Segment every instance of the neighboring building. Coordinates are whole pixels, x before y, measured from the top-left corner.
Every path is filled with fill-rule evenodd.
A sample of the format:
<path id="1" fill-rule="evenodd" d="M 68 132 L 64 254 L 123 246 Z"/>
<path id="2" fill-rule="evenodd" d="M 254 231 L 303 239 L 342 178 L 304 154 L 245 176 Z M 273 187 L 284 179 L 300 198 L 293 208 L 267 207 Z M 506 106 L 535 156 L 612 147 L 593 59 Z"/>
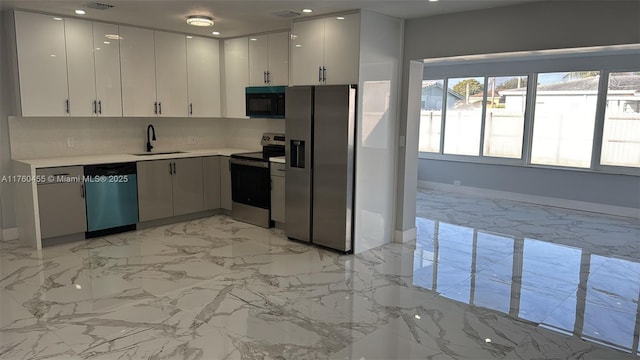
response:
<path id="1" fill-rule="evenodd" d="M 443 84 L 437 81 L 424 80 L 422 86 L 422 110 L 442 110 L 443 106 L 442 104 L 443 96 Z M 447 108 L 452 109 L 458 100 L 464 100 L 464 96 L 448 88 L 447 95 Z"/>
<path id="2" fill-rule="evenodd" d="M 536 96 L 536 109 L 540 110 L 545 108 L 556 110 L 563 108 L 576 109 L 586 105 L 594 106 L 597 99 L 599 80 L 599 75 L 590 77 L 555 83 L 546 84 L 538 86 Z M 617 75 L 610 78 L 607 100 L 608 104 L 608 110 L 620 113 L 640 113 L 640 78 L 636 75 Z M 506 110 L 524 108 L 527 88 L 518 88 L 520 89 L 501 90 L 500 94 L 505 97 L 505 106 Z"/>
<path id="3" fill-rule="evenodd" d="M 489 91 L 487 94 L 486 104 L 488 105 L 493 103 L 494 105 L 495 106 L 501 103 L 501 92 L 497 90 L 495 91 Z M 485 92 L 481 92 L 476 94 L 472 95 L 469 96 L 469 104 L 482 104 L 482 102 Z"/>

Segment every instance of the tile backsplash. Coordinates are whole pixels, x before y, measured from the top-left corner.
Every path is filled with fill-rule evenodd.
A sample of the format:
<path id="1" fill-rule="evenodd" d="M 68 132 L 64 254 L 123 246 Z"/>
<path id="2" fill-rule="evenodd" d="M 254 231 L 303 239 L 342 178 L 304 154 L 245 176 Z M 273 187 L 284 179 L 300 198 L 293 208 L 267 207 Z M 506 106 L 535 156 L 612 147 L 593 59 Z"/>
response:
<path id="1" fill-rule="evenodd" d="M 185 118 L 33 118 L 9 117 L 9 125 L 12 159 L 23 159 L 120 153 L 136 153 L 145 151 L 147 125 L 153 124 L 156 132 L 157 141 L 153 142 L 154 151 L 187 150 L 230 147 L 252 149 L 260 149 L 260 135 L 264 132 L 284 132 L 284 119 L 267 119 Z M 195 137 L 195 144 L 188 144 L 188 137 Z M 68 146 L 68 138 L 72 138 L 73 147 Z"/>

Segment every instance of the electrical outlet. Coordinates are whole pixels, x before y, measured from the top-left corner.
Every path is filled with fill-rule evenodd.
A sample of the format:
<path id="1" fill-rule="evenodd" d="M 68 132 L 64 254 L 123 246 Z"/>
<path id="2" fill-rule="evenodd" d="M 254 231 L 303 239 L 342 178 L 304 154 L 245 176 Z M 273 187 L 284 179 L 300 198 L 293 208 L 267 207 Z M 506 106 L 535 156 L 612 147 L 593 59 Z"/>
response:
<path id="1" fill-rule="evenodd" d="M 187 139 L 187 144 L 190 145 L 196 144 L 196 137 L 194 136 L 188 136 Z"/>
<path id="2" fill-rule="evenodd" d="M 74 143 L 74 138 L 72 137 L 67 137 L 67 147 L 70 148 L 74 148 L 75 144 Z"/>
<path id="3" fill-rule="evenodd" d="M 459 180 L 454 180 L 453 182 L 454 186 L 461 186 L 461 181 Z"/>

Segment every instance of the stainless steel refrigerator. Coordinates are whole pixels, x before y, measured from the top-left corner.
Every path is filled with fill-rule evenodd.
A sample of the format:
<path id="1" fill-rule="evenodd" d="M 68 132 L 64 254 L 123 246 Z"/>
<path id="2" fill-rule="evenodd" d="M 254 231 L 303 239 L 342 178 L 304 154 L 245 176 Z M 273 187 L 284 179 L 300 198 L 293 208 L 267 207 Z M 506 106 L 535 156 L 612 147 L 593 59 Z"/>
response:
<path id="1" fill-rule="evenodd" d="M 285 94 L 286 140 L 285 215 L 285 233 L 290 238 L 312 243 L 345 252 L 351 252 L 353 248 L 353 220 L 355 161 L 354 151 L 355 135 L 356 85 L 329 85 L 327 86 L 304 86 L 288 87 Z"/>

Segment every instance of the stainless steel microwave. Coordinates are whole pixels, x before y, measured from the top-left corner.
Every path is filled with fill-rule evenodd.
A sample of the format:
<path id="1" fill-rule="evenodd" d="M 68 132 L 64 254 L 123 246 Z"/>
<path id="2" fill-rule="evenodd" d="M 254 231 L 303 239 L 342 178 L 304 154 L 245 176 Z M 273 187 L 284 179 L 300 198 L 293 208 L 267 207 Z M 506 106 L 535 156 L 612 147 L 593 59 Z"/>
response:
<path id="1" fill-rule="evenodd" d="M 285 118 L 285 86 L 257 86 L 255 87 L 246 87 L 246 116 L 252 117 Z"/>

